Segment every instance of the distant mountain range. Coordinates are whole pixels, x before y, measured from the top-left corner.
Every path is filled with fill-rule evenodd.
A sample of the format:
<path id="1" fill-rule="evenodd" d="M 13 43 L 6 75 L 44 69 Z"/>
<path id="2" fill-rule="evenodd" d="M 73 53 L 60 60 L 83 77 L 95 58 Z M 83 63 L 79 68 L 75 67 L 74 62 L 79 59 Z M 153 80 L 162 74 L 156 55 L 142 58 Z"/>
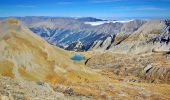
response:
<path id="1" fill-rule="evenodd" d="M 31 31 L 42 37 L 51 44 L 55 45 L 68 50 L 80 51 L 95 50 L 112 50 L 116 51 L 116 50 L 120 51 L 119 48 L 124 49 L 129 49 L 135 45 L 137 44 L 134 44 L 130 43 L 128 47 L 126 47 L 127 43 L 125 43 L 129 38 L 138 39 L 134 41 L 136 42 L 139 41 L 142 36 L 146 39 L 143 41 L 147 42 L 151 41 L 155 43 L 155 41 L 164 42 L 169 43 L 169 21 L 157 20 L 140 20 L 118 21 L 113 21 L 105 23 L 107 21 L 105 20 L 90 17 L 78 18 L 56 17 L 15 17 L 20 20 L 27 26 L 28 26 Z M 88 24 L 85 22 L 102 22 L 103 20 L 103 24 L 93 26 L 93 25 Z M 154 33 L 154 34 L 151 33 L 156 32 L 159 34 Z"/>
<path id="2" fill-rule="evenodd" d="M 16 18 L 22 21 L 22 22 L 30 28 L 30 30 L 39 35 L 45 39 L 50 43 L 57 46 L 67 49 L 69 48 L 69 50 L 75 50 L 74 46 L 77 41 L 81 42 L 82 46 L 78 46 L 84 48 L 77 48 L 76 52 L 77 51 L 85 51 L 91 49 L 95 42 L 98 41 L 104 40 L 108 37 L 113 37 L 113 38 L 112 42 L 117 34 L 122 32 L 126 34 L 128 34 L 135 31 L 136 30 L 146 22 L 147 21 L 139 20 L 135 20 L 130 22 L 124 23 L 117 22 L 115 23 L 105 23 L 100 25 L 94 26 L 87 24 L 85 24 L 86 20 L 88 22 L 92 21 L 90 22 L 105 21 L 103 20 L 89 17 L 85 18 L 57 18 L 39 17 L 18 17 Z"/>

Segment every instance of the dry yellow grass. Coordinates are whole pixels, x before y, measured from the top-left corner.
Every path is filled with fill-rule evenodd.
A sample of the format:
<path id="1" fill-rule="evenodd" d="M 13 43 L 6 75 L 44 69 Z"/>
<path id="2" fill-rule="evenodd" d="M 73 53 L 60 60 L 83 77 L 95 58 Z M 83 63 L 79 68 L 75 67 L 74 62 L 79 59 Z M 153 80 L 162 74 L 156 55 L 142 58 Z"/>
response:
<path id="1" fill-rule="evenodd" d="M 38 81 L 34 76 L 27 72 L 26 72 L 25 68 L 21 67 L 18 69 L 19 74 L 22 76 L 23 76 L 24 79 L 32 81 Z"/>
<path id="2" fill-rule="evenodd" d="M 0 74 L 4 76 L 8 76 L 9 77 L 14 78 L 14 75 L 12 71 L 14 66 L 15 65 L 11 62 L 7 60 L 3 60 L 5 61 L 0 61 Z"/>
<path id="3" fill-rule="evenodd" d="M 9 19 L 6 21 L 10 24 L 18 24 L 18 21 L 15 19 Z"/>

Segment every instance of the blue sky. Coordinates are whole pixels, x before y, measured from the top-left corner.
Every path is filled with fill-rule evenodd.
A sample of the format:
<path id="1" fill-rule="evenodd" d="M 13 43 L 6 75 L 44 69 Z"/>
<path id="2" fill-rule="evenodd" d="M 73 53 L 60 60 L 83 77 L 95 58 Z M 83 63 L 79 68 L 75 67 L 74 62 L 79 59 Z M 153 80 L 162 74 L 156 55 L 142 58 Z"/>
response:
<path id="1" fill-rule="evenodd" d="M 0 0 L 0 15 L 1 17 L 12 16 L 51 16 L 70 17 L 88 17 L 88 16 L 100 18 L 170 18 L 170 0 Z"/>

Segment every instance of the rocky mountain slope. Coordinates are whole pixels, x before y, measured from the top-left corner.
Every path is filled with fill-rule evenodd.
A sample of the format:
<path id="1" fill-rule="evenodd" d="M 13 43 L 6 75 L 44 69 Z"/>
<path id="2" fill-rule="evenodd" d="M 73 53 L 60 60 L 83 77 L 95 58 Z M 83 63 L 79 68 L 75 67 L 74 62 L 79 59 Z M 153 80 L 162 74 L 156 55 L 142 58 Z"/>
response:
<path id="1" fill-rule="evenodd" d="M 92 73 L 90 70 L 86 69 L 86 70 L 80 65 L 78 66 L 73 63 L 74 62 L 70 60 L 70 54 L 65 51 L 58 48 L 52 46 L 35 34 L 30 31 L 29 29 L 24 26 L 18 21 L 14 19 L 7 19 L 9 20 L 5 20 L 0 23 L 0 60 L 0 75 L 5 76 L 7 76 L 13 78 L 17 80 L 22 80 L 24 79 L 37 82 L 47 82 L 51 84 L 68 84 L 68 82 L 71 86 L 70 82 L 74 84 L 74 82 L 79 82 L 83 81 L 88 80 L 88 81 L 93 80 L 93 81 L 100 80 L 100 76 L 99 79 L 96 73 Z"/>
<path id="2" fill-rule="evenodd" d="M 66 46 L 67 47 L 71 45 L 75 42 L 80 41 L 85 48 L 82 50 L 89 50 L 96 41 L 103 41 L 109 37 L 112 36 L 113 38 L 112 43 L 117 33 L 118 33 L 122 32 L 126 34 L 133 32 L 139 28 L 140 26 L 144 24 L 144 22 L 142 21 L 136 20 L 127 24 L 119 23 L 108 23 L 97 26 L 93 26 L 87 25 L 83 23 L 79 22 L 75 21 L 77 22 L 70 23 L 70 21 L 69 20 L 67 25 L 63 25 L 66 23 L 65 20 L 62 22 L 57 22 L 59 21 L 53 22 L 46 22 L 49 23 L 58 23 L 61 25 L 54 25 L 54 27 L 52 28 L 50 28 L 45 24 L 42 29 L 41 27 L 42 23 L 40 25 L 34 26 L 31 28 L 30 29 L 34 32 L 39 34 L 43 37 L 45 37 L 47 41 L 48 41 L 54 45 L 56 45 L 64 47 Z M 49 35 L 44 34 L 47 33 L 52 34 L 51 36 Z M 76 26 L 77 27 L 73 29 L 74 26 Z M 64 27 L 59 27 L 59 26 L 63 26 Z M 73 46 L 72 48 L 74 48 Z"/>
<path id="3" fill-rule="evenodd" d="M 169 57 L 170 51 L 170 23 L 168 20 L 164 21 L 160 21 L 157 20 L 153 21 L 149 21 L 140 27 L 138 30 L 131 34 L 127 35 L 127 36 L 123 34 L 119 34 L 119 36 L 115 37 L 115 41 L 113 43 L 111 42 L 112 38 L 111 37 L 106 39 L 103 43 L 99 42 L 100 43 L 102 43 L 102 45 L 97 43 L 93 46 L 96 48 L 101 50 L 102 49 L 108 49 L 109 53 L 105 53 L 100 55 L 91 57 L 86 63 L 88 67 L 95 68 L 104 70 L 107 69 L 105 73 L 111 72 L 119 76 L 131 77 L 132 75 L 132 81 L 142 82 L 161 83 L 170 83 L 170 73 L 169 75 L 170 69 L 170 61 Z"/>
<path id="4" fill-rule="evenodd" d="M 122 77 L 123 81 L 141 82 L 156 83 L 165 83 L 170 84 L 170 59 L 168 58 L 168 54 L 155 53 L 147 54 L 134 55 L 132 54 L 124 54 L 107 52 L 100 55 L 97 55 L 90 58 L 86 63 L 86 65 L 92 68 L 97 69 L 103 70 L 103 74 L 104 72 L 105 74 L 110 72 L 115 74 L 119 77 Z"/>
<path id="5" fill-rule="evenodd" d="M 71 99 L 75 100 L 84 99 L 126 99 L 130 100 L 134 99 L 145 100 L 150 100 L 161 99 L 159 100 L 169 99 L 170 91 L 168 78 L 164 78 L 166 79 L 162 81 L 162 77 L 168 76 L 170 74 L 163 74 L 158 82 L 163 82 L 167 84 L 138 83 L 126 81 L 122 81 L 123 76 L 122 78 L 113 73 L 104 73 L 105 69 L 101 71 L 96 69 L 90 68 L 92 58 L 86 62 L 87 66 L 80 62 L 80 63 L 70 60 L 71 53 L 49 44 L 44 40 L 40 37 L 33 33 L 25 26 L 21 24 L 18 20 L 14 19 L 8 19 L 0 22 L 0 99 L 12 99 L 16 100 L 21 99 L 21 100 L 28 99 L 51 99 L 49 100 L 58 99 Z M 151 67 L 144 68 L 145 72 L 149 72 L 147 69 Z M 169 70 L 161 69 L 162 73 Z M 95 63 L 94 67 L 101 64 Z M 169 66 L 168 60 L 165 65 Z M 132 75 L 133 77 L 134 73 L 132 69 Z M 161 70 L 159 69 L 152 68 L 156 70 Z M 128 77 L 123 77 L 126 79 Z M 107 57 L 108 59 L 111 57 Z"/>
<path id="6" fill-rule="evenodd" d="M 115 36 L 116 36 L 121 33 L 127 35 L 134 32 L 135 31 L 147 21 L 137 20 L 132 21 L 125 23 L 116 22 L 114 23 L 107 23 L 95 26 L 92 26 L 88 24 L 85 24 L 86 20 L 87 22 L 92 21 L 102 21 L 101 19 L 91 18 L 92 17 L 82 18 L 77 18 L 79 19 L 71 18 L 59 18 L 41 17 L 20 17 L 16 19 L 18 19 L 22 21 L 23 23 L 29 27 L 31 31 L 39 35 L 45 39 L 51 44 L 64 48 L 68 50 L 69 47 L 71 51 L 73 47 L 74 48 L 75 45 L 73 44 L 80 40 L 83 48 L 77 48 L 76 52 L 77 51 L 83 51 L 92 50 L 94 46 L 95 47 L 94 49 L 98 48 L 102 48 L 102 46 L 97 46 L 98 44 L 103 45 L 102 44 L 105 40 L 108 41 L 107 38 L 110 38 L 110 35 L 112 38 L 111 43 L 114 42 Z M 102 49 L 110 48 L 108 47 L 112 44 L 108 44 Z M 93 45 L 95 45 L 97 43 L 97 45 L 95 46 Z"/>
<path id="7" fill-rule="evenodd" d="M 131 52 L 136 53 L 153 52 L 165 51 L 169 52 L 170 50 L 170 33 L 169 28 L 170 30 L 169 21 L 148 21 L 148 22 L 138 29 L 138 30 L 131 34 L 126 38 L 122 41 L 118 42 L 118 44 L 113 45 L 109 48 L 113 51 L 116 52 L 125 52 L 123 53 Z M 119 40 L 120 37 L 116 38 L 116 41 Z"/>
<path id="8" fill-rule="evenodd" d="M 164 47 L 169 47 L 169 21 L 165 21 L 153 20 L 152 21 L 148 21 L 139 28 L 138 29 L 133 27 L 135 29 L 130 28 L 131 25 L 127 25 L 133 23 L 134 25 L 138 25 L 134 22 L 126 23 L 125 26 L 127 26 L 126 30 L 130 30 L 132 31 L 128 33 L 121 31 L 123 32 L 118 33 L 115 37 L 114 39 L 113 36 L 109 36 L 102 40 L 98 40 L 94 42 L 90 49 L 92 50 L 96 50 L 96 49 L 100 50 L 104 50 L 108 49 L 115 52 L 124 52 L 129 51 L 135 47 L 141 46 L 142 44 L 144 48 L 144 44 L 146 44 L 144 49 L 148 48 L 152 49 L 156 48 L 153 46 L 156 46 L 160 48 L 164 46 Z M 150 44 L 150 47 L 145 47 L 148 46 L 149 46 Z M 124 51 L 121 50 L 125 49 L 124 50 Z M 168 49 L 170 48 L 165 48 Z M 122 30 L 124 30 L 123 28 Z M 162 44 L 163 46 L 161 46 Z"/>

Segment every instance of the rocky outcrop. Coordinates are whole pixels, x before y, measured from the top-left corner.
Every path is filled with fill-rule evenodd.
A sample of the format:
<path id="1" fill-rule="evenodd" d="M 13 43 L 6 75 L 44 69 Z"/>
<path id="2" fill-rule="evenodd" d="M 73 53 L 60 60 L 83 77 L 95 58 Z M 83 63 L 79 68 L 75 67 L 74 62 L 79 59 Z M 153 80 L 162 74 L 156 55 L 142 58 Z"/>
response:
<path id="1" fill-rule="evenodd" d="M 65 48 L 66 50 L 79 51 L 84 51 L 85 49 L 84 45 L 79 41 L 77 41 L 71 44 L 67 47 Z"/>
<path id="2" fill-rule="evenodd" d="M 114 41 L 115 36 L 108 36 L 104 38 L 103 39 L 94 41 L 95 42 L 91 45 L 93 46 L 90 46 L 89 50 L 97 50 L 95 49 L 102 50 L 107 50 Z"/>
<path id="3" fill-rule="evenodd" d="M 147 65 L 143 70 L 144 74 L 143 73 L 141 77 L 144 78 L 142 79 L 149 81 L 147 82 L 156 83 L 168 83 L 169 85 L 170 81 L 170 73 L 169 75 L 170 71 L 170 68 L 156 67 L 151 65 Z"/>

